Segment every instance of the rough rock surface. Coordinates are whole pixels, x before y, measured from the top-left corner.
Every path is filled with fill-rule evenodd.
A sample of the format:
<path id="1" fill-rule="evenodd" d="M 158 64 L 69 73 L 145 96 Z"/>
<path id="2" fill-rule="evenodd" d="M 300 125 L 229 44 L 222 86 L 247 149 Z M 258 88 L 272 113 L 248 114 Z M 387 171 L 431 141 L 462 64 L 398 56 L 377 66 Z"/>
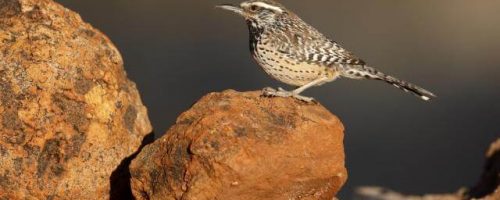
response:
<path id="1" fill-rule="evenodd" d="M 137 151 L 145 135 L 151 132 L 151 127 L 146 113 L 146 109 L 142 104 L 134 83 L 127 79 L 120 54 L 106 36 L 82 21 L 79 15 L 49 0 L 0 0 L 0 199 L 104 199 L 109 198 L 111 174 L 125 158 Z"/>
<path id="2" fill-rule="evenodd" d="M 162 199 L 166 200 L 181 199 L 205 200 L 218 199 L 244 200 L 317 199 L 331 200 L 347 179 L 347 173 L 344 165 L 343 126 L 339 120 L 322 106 L 303 103 L 290 98 L 270 98 L 260 97 L 260 92 L 248 92 L 242 93 L 230 90 L 220 93 L 213 93 L 206 96 L 179 117 L 176 124 L 160 139 L 144 148 L 130 166 L 132 190 L 136 199 Z"/>

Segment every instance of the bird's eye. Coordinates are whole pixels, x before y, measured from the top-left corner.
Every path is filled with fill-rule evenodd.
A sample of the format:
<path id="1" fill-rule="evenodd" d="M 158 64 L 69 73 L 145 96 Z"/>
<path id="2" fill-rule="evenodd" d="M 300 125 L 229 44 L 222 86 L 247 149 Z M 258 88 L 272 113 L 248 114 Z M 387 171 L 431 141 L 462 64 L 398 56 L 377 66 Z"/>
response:
<path id="1" fill-rule="evenodd" d="M 258 10 L 258 6 L 254 5 L 253 4 L 250 8 L 251 11 L 257 11 Z"/>

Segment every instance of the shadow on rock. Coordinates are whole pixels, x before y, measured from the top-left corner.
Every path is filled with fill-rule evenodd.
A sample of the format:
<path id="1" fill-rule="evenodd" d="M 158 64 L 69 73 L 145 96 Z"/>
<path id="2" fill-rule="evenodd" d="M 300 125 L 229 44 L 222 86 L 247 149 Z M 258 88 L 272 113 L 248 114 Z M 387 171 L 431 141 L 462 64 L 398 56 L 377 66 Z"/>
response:
<path id="1" fill-rule="evenodd" d="M 132 194 L 130 182 L 131 175 L 129 169 L 130 164 L 141 151 L 145 146 L 153 142 L 154 142 L 155 136 L 154 132 L 153 132 L 145 136 L 138 150 L 128 157 L 123 160 L 120 164 L 112 173 L 110 179 L 110 200 L 136 200 Z"/>
<path id="2" fill-rule="evenodd" d="M 493 143 L 489 150 L 487 154 L 487 160 L 484 169 L 484 171 L 478 184 L 469 191 L 468 196 L 472 198 L 483 198 L 495 192 L 500 186 L 500 138 L 494 143 Z"/>

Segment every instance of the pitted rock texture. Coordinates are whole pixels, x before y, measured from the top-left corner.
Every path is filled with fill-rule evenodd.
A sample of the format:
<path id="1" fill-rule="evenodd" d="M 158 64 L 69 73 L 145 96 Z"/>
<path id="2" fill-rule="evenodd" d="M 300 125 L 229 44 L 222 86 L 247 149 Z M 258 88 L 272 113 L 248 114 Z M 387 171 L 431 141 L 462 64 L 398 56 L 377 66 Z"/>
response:
<path id="1" fill-rule="evenodd" d="M 152 129 L 146 112 L 134 83 L 127 79 L 120 54 L 106 36 L 83 21 L 79 15 L 49 0 L 0 0 L 0 199 L 109 199 L 111 174 L 125 158 L 137 151 L 143 139 Z"/>
<path id="2" fill-rule="evenodd" d="M 188 200 L 203 200 L 222 199 L 241 200 L 320 199 L 331 200 L 348 178 L 344 163 L 343 126 L 340 120 L 320 105 L 304 103 L 290 98 L 272 98 L 260 97 L 260 92 L 238 92 L 230 90 L 220 93 L 212 93 L 204 97 L 189 110 L 181 115 L 174 126 L 161 138 L 152 144 L 146 146 L 130 165 L 132 192 L 137 199 Z"/>

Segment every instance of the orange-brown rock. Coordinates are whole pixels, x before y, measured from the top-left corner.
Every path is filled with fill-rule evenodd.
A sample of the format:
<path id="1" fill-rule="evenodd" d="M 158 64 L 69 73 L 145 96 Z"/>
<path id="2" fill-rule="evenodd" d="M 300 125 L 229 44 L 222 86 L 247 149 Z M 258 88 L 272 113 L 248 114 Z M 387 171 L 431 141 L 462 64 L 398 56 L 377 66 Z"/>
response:
<path id="1" fill-rule="evenodd" d="M 111 175 L 124 159 L 137 151 L 145 135 L 151 132 L 151 127 L 146 113 L 146 109 L 142 104 L 134 83 L 127 79 L 120 54 L 108 38 L 85 22 L 75 13 L 49 0 L 0 0 L 0 199 L 109 199 Z"/>
<path id="2" fill-rule="evenodd" d="M 181 115 L 174 126 L 160 139 L 144 148 L 140 154 L 134 159 L 130 167 L 132 178 L 131 183 L 134 196 L 138 199 L 155 199 L 172 200 L 176 199 L 197 200 L 227 199 L 236 200 L 325 199 L 331 200 L 347 179 L 347 173 L 344 165 L 343 126 L 339 120 L 321 105 L 304 103 L 290 98 L 270 98 L 260 97 L 260 92 L 246 92 L 226 91 L 221 93 L 213 93 L 204 97 L 189 110 Z"/>

